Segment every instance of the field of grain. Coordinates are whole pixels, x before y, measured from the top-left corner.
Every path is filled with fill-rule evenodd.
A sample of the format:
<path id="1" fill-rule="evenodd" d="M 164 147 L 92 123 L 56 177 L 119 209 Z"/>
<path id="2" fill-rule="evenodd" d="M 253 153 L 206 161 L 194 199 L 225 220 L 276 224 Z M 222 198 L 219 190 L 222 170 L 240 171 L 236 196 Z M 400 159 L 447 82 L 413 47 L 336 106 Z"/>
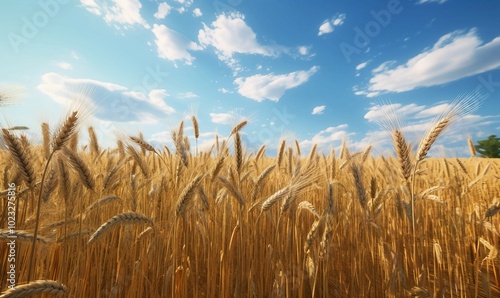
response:
<path id="1" fill-rule="evenodd" d="M 500 297 L 500 268 L 497 254 L 500 244 L 500 200 L 500 160 L 475 157 L 438 159 L 425 157 L 440 132 L 439 122 L 423 139 L 417 150 L 412 150 L 399 130 L 392 131 L 396 158 L 372 156 L 369 148 L 361 152 L 349 152 L 345 143 L 342 150 L 325 155 L 316 151 L 303 152 L 297 143 L 280 142 L 277 156 L 267 156 L 265 145 L 257 152 L 247 152 L 240 138 L 247 122 L 237 125 L 224 141 L 217 140 L 210 151 L 197 153 L 196 145 L 190 144 L 184 132 L 184 121 L 172 134 L 176 148 L 154 148 L 138 135 L 117 140 L 116 148 L 101 148 L 92 128 L 89 128 L 89 146 L 79 146 L 79 115 L 75 111 L 58 128 L 42 124 L 43 144 L 32 144 L 20 134 L 4 129 L 1 134 L 8 149 L 0 151 L 0 168 L 2 195 L 0 222 L 0 267 L 3 273 L 8 267 L 7 196 L 10 183 L 15 183 L 16 201 L 16 289 L 3 293 L 2 297 L 18 297 L 32 293 L 66 294 L 70 297 L 444 297 Z M 1 291 L 7 290 L 7 278 L 1 278 Z M 194 138 L 198 137 L 198 123 L 194 123 Z"/>

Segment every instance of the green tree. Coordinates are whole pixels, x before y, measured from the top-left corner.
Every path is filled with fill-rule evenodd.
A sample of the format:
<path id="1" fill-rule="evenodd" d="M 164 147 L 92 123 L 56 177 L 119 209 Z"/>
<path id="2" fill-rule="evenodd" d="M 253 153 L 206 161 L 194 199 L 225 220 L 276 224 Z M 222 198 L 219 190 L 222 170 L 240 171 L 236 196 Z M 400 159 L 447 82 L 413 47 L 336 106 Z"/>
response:
<path id="1" fill-rule="evenodd" d="M 496 135 L 490 135 L 487 140 L 482 140 L 478 141 L 478 145 L 474 146 L 476 150 L 481 156 L 481 157 L 494 158 L 500 158 L 500 138 L 496 137 Z"/>

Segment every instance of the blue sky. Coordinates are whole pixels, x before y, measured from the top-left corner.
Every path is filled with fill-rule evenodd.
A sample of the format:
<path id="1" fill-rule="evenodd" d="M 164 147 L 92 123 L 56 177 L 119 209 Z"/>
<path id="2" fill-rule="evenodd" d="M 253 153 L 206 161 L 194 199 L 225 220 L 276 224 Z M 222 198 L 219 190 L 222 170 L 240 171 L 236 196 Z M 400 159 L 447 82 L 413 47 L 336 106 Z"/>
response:
<path id="1" fill-rule="evenodd" d="M 397 114 L 409 139 L 416 144 L 432 122 L 457 96 L 477 91 L 484 100 L 479 108 L 456 123 L 436 144 L 431 155 L 467 156 L 467 134 L 477 141 L 492 134 L 500 135 L 500 1 L 424 0 L 405 1 L 249 0 L 173 0 L 159 1 L 137 0 L 41 0 L 37 1 L 3 1 L 0 10 L 0 81 L 4 89 L 11 89 L 20 99 L 14 104 L 2 109 L 2 126 L 27 125 L 32 140 L 39 141 L 40 124 L 46 120 L 53 128 L 63 119 L 70 107 L 91 105 L 93 109 L 85 124 L 94 126 L 102 145 L 114 145 L 116 135 L 137 135 L 140 130 L 150 143 L 171 146 L 170 131 L 186 119 L 186 134 L 192 136 L 191 115 L 196 115 L 200 124 L 200 147 L 209 148 L 217 133 L 223 139 L 239 121 L 249 120 L 243 137 L 250 151 L 266 143 L 271 153 L 283 137 L 291 144 L 296 138 L 305 153 L 315 142 L 322 151 L 338 150 L 343 139 L 347 139 L 350 149 L 361 150 L 372 144 L 376 154 L 390 154 L 392 150 L 390 138 L 384 128 L 377 125 L 388 110 Z"/>

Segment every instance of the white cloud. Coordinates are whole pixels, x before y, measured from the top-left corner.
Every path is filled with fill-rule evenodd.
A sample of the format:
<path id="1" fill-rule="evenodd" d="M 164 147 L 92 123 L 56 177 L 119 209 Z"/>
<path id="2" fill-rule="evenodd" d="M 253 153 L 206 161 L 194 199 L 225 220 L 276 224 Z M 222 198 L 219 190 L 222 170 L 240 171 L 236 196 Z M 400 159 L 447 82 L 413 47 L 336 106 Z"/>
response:
<path id="1" fill-rule="evenodd" d="M 497 37 L 488 43 L 483 44 L 476 34 L 476 30 L 473 29 L 466 33 L 457 31 L 444 35 L 436 42 L 432 48 L 412 58 L 403 65 L 393 66 L 393 61 L 383 63 L 373 71 L 374 76 L 370 79 L 368 88 L 364 94 L 373 93 L 401 92 L 408 91 L 420 87 L 425 87 L 443 84 L 498 68 L 500 68 L 500 37 Z"/>
<path id="2" fill-rule="evenodd" d="M 276 45 L 270 46 L 260 44 L 257 40 L 257 34 L 253 31 L 251 27 L 246 24 L 244 15 L 236 13 L 230 14 L 220 14 L 210 27 L 203 23 L 204 28 L 199 31 L 198 38 L 200 45 L 206 48 L 210 46 L 214 47 L 219 59 L 224 62 L 233 69 L 240 68 L 238 60 L 234 59 L 234 54 L 253 54 L 267 56 L 276 56 L 283 52 L 287 51 L 286 47 Z"/>
<path id="3" fill-rule="evenodd" d="M 307 55 L 309 51 L 309 48 L 305 46 L 302 46 L 298 47 L 298 50 L 301 55 Z"/>
<path id="4" fill-rule="evenodd" d="M 368 61 L 366 62 L 360 63 L 360 64 L 356 66 L 356 70 L 358 70 L 358 71 L 366 67 L 369 62 Z"/>
<path id="5" fill-rule="evenodd" d="M 350 134 L 347 132 L 348 124 L 342 124 L 334 127 L 329 127 L 315 134 L 311 139 L 307 139 L 300 142 L 300 146 L 306 149 L 310 149 L 315 143 L 320 151 L 327 151 L 333 149 L 341 144 L 342 140 Z"/>
<path id="6" fill-rule="evenodd" d="M 418 105 L 413 103 L 407 105 L 403 105 L 399 103 L 393 103 L 389 104 L 381 104 L 375 105 L 369 108 L 368 112 L 363 117 L 370 122 L 380 123 L 387 119 L 393 120 L 409 118 L 410 115 L 414 115 L 426 109 L 426 105 Z"/>
<path id="7" fill-rule="evenodd" d="M 228 93 L 234 93 L 229 90 L 224 88 L 223 88 L 219 88 L 218 91 L 225 94 Z"/>
<path id="8" fill-rule="evenodd" d="M 190 92 L 186 92 L 180 93 L 176 96 L 181 99 L 185 99 L 198 98 L 199 96 L 193 92 L 189 91 Z"/>
<path id="9" fill-rule="evenodd" d="M 390 104 L 378 104 L 370 107 L 364 118 L 370 122 L 381 125 L 380 129 L 367 133 L 377 141 L 377 149 L 381 152 L 393 152 L 393 146 L 390 134 L 390 130 L 394 129 L 396 124 L 403 132 L 408 142 L 412 144 L 415 148 L 422 138 L 435 122 L 437 117 L 451 108 L 451 103 L 439 103 L 433 106 L 420 105 L 413 103 L 405 105 L 398 103 L 392 103 Z M 484 116 L 469 114 L 463 117 L 451 126 L 440 136 L 430 152 L 430 156 L 440 156 L 439 148 L 444 144 L 455 151 L 461 146 L 466 147 L 466 141 L 467 133 L 493 123 L 486 120 L 495 118 L 498 116 Z"/>
<path id="10" fill-rule="evenodd" d="M 199 8 L 195 8 L 193 11 L 193 16 L 197 17 L 201 17 L 203 14 Z"/>
<path id="11" fill-rule="evenodd" d="M 322 114 L 326 107 L 327 106 L 322 105 L 324 106 L 320 106 L 314 107 L 314 108 L 312 112 L 312 115 Z"/>
<path id="12" fill-rule="evenodd" d="M 322 36 L 321 35 L 330 33 L 334 31 L 335 27 L 340 26 L 343 24 L 346 17 L 346 14 L 342 13 L 343 14 L 338 14 L 333 17 L 333 18 L 325 20 L 319 28 L 318 36 Z"/>
<path id="13" fill-rule="evenodd" d="M 249 77 L 243 78 L 242 77 L 235 79 L 234 83 L 238 85 L 238 93 L 246 97 L 260 102 L 266 99 L 277 102 L 283 95 L 286 90 L 294 88 L 303 84 L 308 81 L 311 76 L 318 71 L 319 67 L 317 66 L 312 66 L 309 70 L 297 71 L 286 74 L 278 75 L 271 74 L 265 75 L 254 75 Z"/>
<path id="14" fill-rule="evenodd" d="M 245 23 L 244 16 L 240 14 L 222 14 L 211 24 L 211 28 L 204 24 L 204 29 L 200 30 L 198 36 L 199 41 L 202 46 L 206 47 L 210 45 L 214 47 L 223 57 L 231 57 L 234 53 L 251 54 L 258 54 L 268 56 L 274 55 L 272 48 L 265 46 L 259 44 L 256 38 L 256 33 Z"/>
<path id="15" fill-rule="evenodd" d="M 445 104 L 441 104 L 431 107 L 427 108 L 421 111 L 415 115 L 416 118 L 435 117 L 435 116 L 440 115 L 446 111 L 451 108 L 451 105 L 447 103 L 443 103 Z"/>
<path id="16" fill-rule="evenodd" d="M 148 29 L 151 27 L 147 23 L 142 17 L 140 13 L 142 6 L 139 0 L 104 0 L 96 2 L 95 0 L 80 0 L 83 6 L 90 12 L 103 18 L 106 23 L 113 25 L 117 28 L 122 28 L 127 29 L 131 26 L 138 24 Z"/>
<path id="17" fill-rule="evenodd" d="M 163 25 L 154 24 L 152 31 L 156 37 L 155 44 L 156 42 L 159 57 L 165 59 L 176 62 L 177 60 L 184 61 L 185 65 L 186 64 L 190 66 L 195 59 L 188 51 L 194 51 L 201 50 L 202 48 L 179 33 Z"/>
<path id="18" fill-rule="evenodd" d="M 233 114 L 229 113 L 210 113 L 211 120 L 213 123 L 224 124 L 231 124 L 234 122 L 235 118 Z"/>
<path id="19" fill-rule="evenodd" d="M 172 8 L 165 2 L 161 2 L 158 7 L 158 11 L 154 14 L 154 17 L 158 19 L 164 19 L 170 12 Z"/>
<path id="20" fill-rule="evenodd" d="M 319 28 L 318 36 L 325 34 L 330 33 L 334 31 L 333 25 L 331 24 L 330 20 L 325 20 L 321 26 Z"/>
<path id="21" fill-rule="evenodd" d="M 41 82 L 37 88 L 58 103 L 65 105 L 87 106 L 90 109 L 95 109 L 94 115 L 98 120 L 135 123 L 156 123 L 163 120 L 167 116 L 175 112 L 173 108 L 166 104 L 165 99 L 168 95 L 165 90 L 161 89 L 150 90 L 148 94 L 132 90 L 116 84 L 89 79 L 74 79 L 66 77 L 56 73 L 46 73 L 41 78 Z M 88 90 L 82 94 L 80 90 Z"/>
<path id="22" fill-rule="evenodd" d="M 421 105 L 414 103 L 407 104 L 395 103 L 383 103 L 374 105 L 369 108 L 363 117 L 370 123 L 380 124 L 380 126 L 372 125 L 373 129 L 360 136 L 349 131 L 347 124 L 329 127 L 314 134 L 312 138 L 301 141 L 300 144 L 304 151 L 309 150 L 314 144 L 318 144 L 318 151 L 328 153 L 333 149 L 339 153 L 342 141 L 346 138 L 349 149 L 355 151 L 362 151 L 372 144 L 374 154 L 394 155 L 394 146 L 390 132 L 394 127 L 387 123 L 397 124 L 404 133 L 407 143 L 412 145 L 414 151 L 425 134 L 435 122 L 436 116 L 440 115 L 446 109 L 450 109 L 450 103 L 441 102 L 432 106 Z M 484 116 L 473 114 L 468 114 L 461 118 L 445 131 L 437 140 L 429 152 L 429 156 L 441 156 L 445 147 L 447 156 L 468 156 L 467 141 L 467 134 L 473 134 L 478 136 L 484 128 L 500 121 L 500 115 Z"/>
<path id="23" fill-rule="evenodd" d="M 433 3 L 442 4 L 448 1 L 446 0 L 420 0 L 416 3 L 418 4 Z"/>
<path id="24" fill-rule="evenodd" d="M 73 69 L 72 65 L 70 63 L 64 62 L 58 62 L 57 65 L 59 67 L 66 70 L 70 70 Z"/>

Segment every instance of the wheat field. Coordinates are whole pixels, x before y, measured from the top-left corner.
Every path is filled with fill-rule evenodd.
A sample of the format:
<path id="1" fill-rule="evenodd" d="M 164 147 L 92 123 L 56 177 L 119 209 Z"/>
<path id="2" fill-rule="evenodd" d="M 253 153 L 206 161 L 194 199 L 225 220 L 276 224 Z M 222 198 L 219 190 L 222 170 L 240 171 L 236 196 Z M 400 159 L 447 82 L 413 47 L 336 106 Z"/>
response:
<path id="1" fill-rule="evenodd" d="M 8 291 L 6 277 L 0 280 L 1 297 L 19 297 L 40 293 L 73 297 L 466 297 L 500 297 L 500 268 L 497 254 L 500 244 L 500 199 L 500 160 L 478 158 L 427 158 L 427 151 L 446 125 L 446 117 L 441 118 L 413 152 L 402 131 L 395 129 L 390 133 L 393 139 L 396 157 L 372 156 L 370 147 L 360 152 L 350 152 L 345 142 L 340 151 L 326 155 L 316 151 L 302 152 L 299 143 L 280 142 L 276 156 L 268 156 L 264 145 L 256 152 L 247 152 L 241 138 L 246 122 L 238 124 L 224 141 L 216 140 L 211 150 L 198 153 L 198 146 L 192 146 L 184 132 L 184 122 L 171 134 L 176 148 L 155 148 L 138 135 L 118 139 L 114 148 L 101 148 L 92 127 L 88 128 L 88 146 L 82 147 L 78 135 L 81 126 L 78 112 L 73 112 L 57 128 L 42 123 L 43 144 L 32 143 L 24 136 L 3 128 L 2 137 L 7 149 L 0 151 L 0 165 L 2 196 L 0 241 L 7 242 L 7 193 L 11 182 L 16 185 L 16 288 Z M 0 269 L 8 268 L 8 246 L 0 242 Z M 192 117 L 195 140 L 200 135 L 196 118 Z"/>

